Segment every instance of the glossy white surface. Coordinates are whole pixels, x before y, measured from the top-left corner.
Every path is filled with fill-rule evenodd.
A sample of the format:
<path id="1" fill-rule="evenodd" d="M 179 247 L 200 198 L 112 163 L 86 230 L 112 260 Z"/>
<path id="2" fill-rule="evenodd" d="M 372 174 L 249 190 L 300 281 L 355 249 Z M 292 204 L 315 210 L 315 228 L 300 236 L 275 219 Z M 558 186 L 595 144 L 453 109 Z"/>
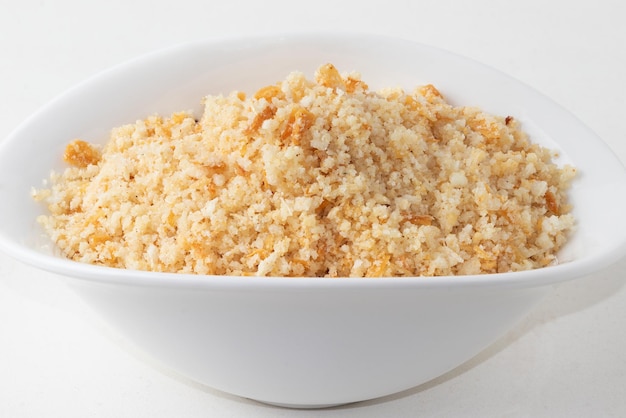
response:
<path id="1" fill-rule="evenodd" d="M 507 336 L 471 362 L 435 382 L 394 397 L 336 411 L 344 415 L 411 415 L 429 408 L 431 412 L 471 411 L 483 415 L 558 415 L 560 411 L 587 412 L 620 414 L 620 397 L 616 387 L 623 387 L 623 359 L 624 335 L 615 318 L 620 318 L 619 299 L 623 292 L 620 274 L 625 264 L 621 261 L 610 269 L 559 288 L 559 294 L 549 296 L 540 309 Z M 156 413 L 170 408 L 192 414 L 208 409 L 217 415 L 231 414 L 268 416 L 289 415 L 292 411 L 276 410 L 242 401 L 164 376 L 146 365 L 146 359 L 131 348 L 122 355 L 112 340 L 126 346 L 106 330 L 98 334 L 87 326 L 71 327 L 78 322 L 75 317 L 63 313 L 72 308 L 82 315 L 83 309 L 55 278 L 2 258 L 2 285 L 8 290 L 0 295 L 9 302 L 2 307 L 7 313 L 0 325 L 17 336 L 7 340 L 2 365 L 8 376 L 18 376 L 5 381 L 7 392 L 15 394 L 0 403 L 0 412 L 8 412 L 8 416 L 27 416 L 38 410 L 66 416 L 116 411 L 121 415 L 125 411 Z M 615 132 L 615 142 L 609 141 L 623 160 L 616 121 L 603 119 L 612 109 L 602 109 L 597 129 Z M 601 328 L 608 331 L 602 344 L 587 337 L 580 339 L 580 329 L 584 323 L 586 336 Z M 130 382 L 150 382 L 132 387 L 135 396 L 127 396 L 128 381 L 117 376 L 130 376 Z M 416 38 L 422 32 L 397 32 L 391 24 L 385 32 Z M 84 393 L 96 387 L 92 396 L 64 398 L 62 394 Z M 552 80 L 580 81 L 575 73 Z M 572 387 L 584 388 L 585 402 L 581 402 L 582 392 L 572 396 Z M 486 49 L 479 49 L 475 58 L 489 57 Z M 104 351 L 107 346 L 114 355 L 89 356 Z M 518 380 L 510 382 L 510 368 L 517 372 Z M 521 67 L 533 75 L 540 71 L 535 67 Z M 559 382 L 563 390 L 555 389 L 546 382 Z M 541 366 L 530 375 L 528 363 Z M 610 25 L 602 25 L 601 35 L 612 30 Z M 120 364 L 130 365 L 131 374 L 126 374 Z M 604 77 L 620 85 L 612 75 L 602 73 Z M 582 72 L 592 70 L 583 63 L 578 65 Z M 578 361 L 562 363 L 569 354 Z M 593 369 L 584 367 L 592 359 L 596 360 Z M 101 364 L 90 364 L 94 358 L 104 358 Z M 584 90 L 581 94 L 593 96 L 597 104 L 597 95 Z M 576 386 L 576 376 L 588 377 Z M 597 11 L 596 19 L 611 17 Z M 605 58 L 612 63 L 620 63 L 619 58 Z M 585 51 L 584 42 L 577 45 L 578 51 Z M 61 319 L 61 325 L 56 325 L 49 318 Z M 503 64 L 512 59 L 517 58 L 506 54 Z M 475 389 L 475 380 L 483 383 L 482 388 Z M 103 402 L 108 398 L 116 396 L 117 402 Z M 472 46 L 460 40 L 459 48 Z M 494 392 L 501 393 L 500 400 L 490 395 Z M 616 101 L 607 93 L 604 101 Z M 129 358 L 128 353 L 137 355 L 140 360 Z M 41 341 L 63 342 L 60 346 Z M 57 330 L 58 334 L 46 331 L 47 327 Z M 595 92 L 601 83 L 594 79 Z M 18 310 L 23 301 L 28 309 Z M 39 375 L 49 379 L 39 383 Z M 55 366 L 65 358 L 61 369 Z M 39 327 L 31 333 L 29 325 Z M 10 372 L 23 370 L 21 376 Z M 364 30 L 355 21 L 354 28 Z M 454 397 L 445 394 L 454 389 Z M 391 5 L 393 11 L 401 6 Z M 579 105 L 587 103 L 579 98 Z M 64 380 L 72 382 L 64 387 Z M 171 380 L 187 389 L 172 384 Z M 564 90 L 572 87 L 562 84 Z M 71 379 L 58 379 L 68 375 Z M 51 353 L 61 354 L 47 357 Z"/>

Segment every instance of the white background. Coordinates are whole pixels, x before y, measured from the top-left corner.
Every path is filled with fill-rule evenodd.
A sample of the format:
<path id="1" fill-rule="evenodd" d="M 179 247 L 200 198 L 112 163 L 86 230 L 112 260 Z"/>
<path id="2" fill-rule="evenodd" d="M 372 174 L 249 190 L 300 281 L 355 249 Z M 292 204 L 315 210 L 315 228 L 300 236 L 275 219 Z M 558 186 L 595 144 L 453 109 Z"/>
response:
<path id="1" fill-rule="evenodd" d="M 390 397 L 327 410 L 303 411 L 275 408 L 202 387 L 164 369 L 128 345 L 101 323 L 57 277 L 26 267 L 0 253 L 0 417 L 367 417 L 460 416 L 501 417 L 626 417 L 626 258 L 601 273 L 563 284 L 514 329 L 474 359 L 434 381 Z M 397 36 L 441 47 L 480 61 L 512 75 L 554 99 L 592 128 L 626 161 L 626 23 L 626 2 L 619 0 L 574 1 L 520 0 L 515 2 L 430 0 L 426 1 L 342 2 L 337 0 L 295 1 L 207 1 L 111 0 L 101 3 L 73 0 L 0 0 L 0 140 L 42 105 L 66 89 L 101 70 L 147 52 L 191 40 L 234 35 L 313 30 L 356 31 Z"/>

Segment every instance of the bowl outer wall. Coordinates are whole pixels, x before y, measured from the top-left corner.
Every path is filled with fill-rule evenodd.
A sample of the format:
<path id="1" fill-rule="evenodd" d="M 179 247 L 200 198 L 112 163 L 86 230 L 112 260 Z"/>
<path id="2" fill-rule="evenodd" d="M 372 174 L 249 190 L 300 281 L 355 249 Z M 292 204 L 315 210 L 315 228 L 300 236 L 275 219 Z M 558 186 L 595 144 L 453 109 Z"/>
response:
<path id="1" fill-rule="evenodd" d="M 313 407 L 362 401 L 399 392 L 428 381 L 458 366 L 478 353 L 506 332 L 551 290 L 552 286 L 524 288 L 422 288 L 402 289 L 398 287 L 324 288 L 298 287 L 198 289 L 135 286 L 71 279 L 67 282 L 89 305 L 126 338 L 165 366 L 210 387 L 229 393 L 265 402 L 300 407 Z"/>

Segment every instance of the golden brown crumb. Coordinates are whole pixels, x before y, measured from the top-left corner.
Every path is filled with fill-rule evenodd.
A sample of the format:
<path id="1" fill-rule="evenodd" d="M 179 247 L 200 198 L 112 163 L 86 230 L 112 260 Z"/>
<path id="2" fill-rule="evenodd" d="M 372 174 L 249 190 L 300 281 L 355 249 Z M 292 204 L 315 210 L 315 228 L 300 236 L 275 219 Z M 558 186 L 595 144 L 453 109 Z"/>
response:
<path id="1" fill-rule="evenodd" d="M 559 215 L 559 208 L 556 197 L 554 195 L 551 191 L 547 191 L 545 194 L 546 204 L 547 209 L 552 213 L 556 215 Z"/>
<path id="2" fill-rule="evenodd" d="M 256 114 L 252 122 L 246 129 L 243 133 L 251 134 L 257 131 L 261 126 L 264 121 L 273 117 L 276 112 L 276 108 L 272 106 L 266 106 L 260 113 Z"/>
<path id="3" fill-rule="evenodd" d="M 315 78 L 318 84 L 327 87 L 335 89 L 339 88 L 340 89 L 345 90 L 345 83 L 344 79 L 340 74 L 334 65 L 329 63 L 320 67 L 316 73 Z"/>
<path id="4" fill-rule="evenodd" d="M 154 116 L 114 129 L 102 153 L 81 139 L 68 144 L 65 155 L 69 168 L 51 177 L 51 189 L 40 191 L 34 196 L 47 204 L 50 214 L 38 218 L 66 256 L 78 261 L 131 269 L 221 275 L 360 277 L 457 275 L 514 271 L 543 267 L 552 263 L 574 224 L 565 193 L 576 170 L 555 165 L 550 151 L 530 142 L 514 118 L 489 115 L 476 108 L 451 106 L 434 86 L 426 85 L 409 92 L 396 88 L 372 92 L 356 73 L 342 75 L 331 63 L 320 67 L 312 80 L 295 71 L 282 82 L 264 87 L 249 97 L 242 92 L 204 98 L 205 111 L 200 121 L 183 111 L 168 118 Z"/>
<path id="5" fill-rule="evenodd" d="M 258 100 L 259 99 L 263 98 L 270 103 L 274 97 L 279 99 L 284 98 L 284 94 L 281 90 L 280 85 L 268 85 L 260 89 L 255 93 L 254 98 Z"/>
<path id="6" fill-rule="evenodd" d="M 294 107 L 291 111 L 287 120 L 287 123 L 280 136 L 282 140 L 290 140 L 291 143 L 297 145 L 301 145 L 301 141 L 307 131 L 312 125 L 315 119 L 315 115 L 301 107 Z"/>
<path id="7" fill-rule="evenodd" d="M 65 162 L 74 167 L 84 168 L 92 164 L 96 164 L 100 158 L 100 154 L 98 150 L 88 143 L 80 139 L 76 139 L 68 144 L 65 149 L 63 157 Z"/>

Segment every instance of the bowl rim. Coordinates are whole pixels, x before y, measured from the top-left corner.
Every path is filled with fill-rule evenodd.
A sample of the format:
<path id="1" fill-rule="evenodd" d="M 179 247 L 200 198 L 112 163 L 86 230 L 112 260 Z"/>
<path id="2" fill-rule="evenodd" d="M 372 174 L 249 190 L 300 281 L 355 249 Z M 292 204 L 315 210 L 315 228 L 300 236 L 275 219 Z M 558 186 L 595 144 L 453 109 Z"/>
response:
<path id="1" fill-rule="evenodd" d="M 501 288 L 528 288 L 548 286 L 575 279 L 593 273 L 618 261 L 623 257 L 624 246 L 588 259 L 576 260 L 532 270 L 500 273 L 446 276 L 373 277 L 369 278 L 351 277 L 326 278 L 322 277 L 237 276 L 233 275 L 204 275 L 184 273 L 156 272 L 116 268 L 89 264 L 44 254 L 19 246 L 8 246 L 0 236 L 0 249 L 16 259 L 33 267 L 71 279 L 85 282 L 136 287 L 176 288 L 181 290 L 188 289 L 233 290 L 237 291 L 248 290 L 256 291 L 269 290 L 291 290 L 360 289 L 436 289 Z"/>
<path id="2" fill-rule="evenodd" d="M 341 278 L 225 276 L 140 271 L 92 265 L 41 253 L 10 239 L 0 229 L 0 250 L 23 263 L 60 275 L 91 282 L 139 286 L 178 287 L 182 288 L 263 289 L 290 288 L 294 289 L 361 288 L 420 288 L 515 287 L 531 287 L 549 285 L 586 275 L 606 267 L 622 258 L 626 252 L 626 237 L 611 247 L 609 251 L 551 266 L 532 270 L 502 273 L 431 277 L 421 276 L 411 277 Z M 96 73 L 56 96 L 16 127 L 0 144 L 0 156 L 14 139 L 19 137 L 21 131 L 40 115 L 75 92 L 99 79 L 126 69 L 146 60 L 153 60 L 176 51 L 203 46 L 230 46 L 248 43 L 273 41 L 308 42 L 317 40 L 362 41 L 367 40 L 404 43 L 467 61 L 518 84 L 551 102 L 555 103 L 537 90 L 499 70 L 468 57 L 434 46 L 397 37 L 367 33 L 343 32 L 303 32 L 269 33 L 261 35 L 240 35 L 209 38 L 180 43 L 137 56 Z M 605 142 L 598 138 L 597 146 L 604 146 L 609 153 L 615 155 Z M 575 118 L 568 110 L 558 106 L 562 111 Z M 626 177 L 626 169 L 622 163 L 622 168 Z M 586 128 L 579 120 L 580 125 Z"/>

